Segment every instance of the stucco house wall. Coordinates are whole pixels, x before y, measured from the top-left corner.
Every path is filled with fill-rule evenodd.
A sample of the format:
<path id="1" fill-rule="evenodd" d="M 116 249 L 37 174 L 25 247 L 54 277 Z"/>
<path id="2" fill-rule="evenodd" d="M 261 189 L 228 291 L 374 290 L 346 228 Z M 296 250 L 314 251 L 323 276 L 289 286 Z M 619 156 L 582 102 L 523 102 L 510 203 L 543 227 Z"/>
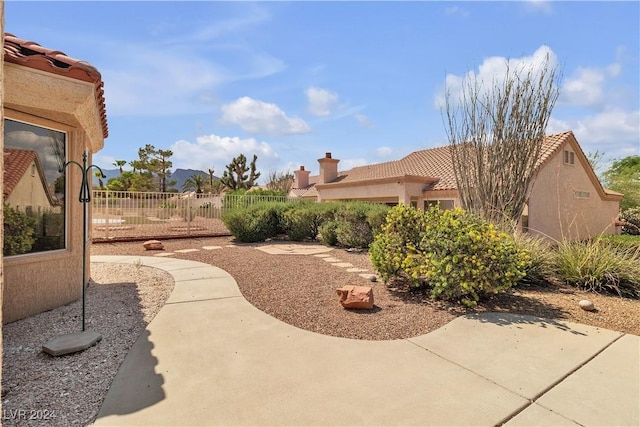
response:
<path id="1" fill-rule="evenodd" d="M 23 208 L 30 207 L 35 210 L 46 210 L 55 208 L 51 201 L 42 181 L 36 162 L 32 161 L 9 196 L 6 198 L 6 202 L 13 206 L 17 206 Z"/>
<path id="2" fill-rule="evenodd" d="M 557 241 L 565 239 L 574 240 L 586 239 L 601 233 L 612 234 L 617 232 L 614 223 L 619 211 L 619 202 L 622 196 L 604 190 L 592 170 L 588 161 L 574 138 L 570 138 L 566 144 L 541 167 L 531 192 L 528 205 L 528 226 L 530 233 L 543 235 Z M 574 164 L 565 163 L 565 149 L 573 153 Z"/>
<path id="3" fill-rule="evenodd" d="M 75 160 L 81 164 L 83 151 L 94 153 L 101 149 L 108 134 L 107 128 L 101 77 L 95 68 L 84 62 L 73 59 L 58 51 L 48 49 L 5 33 L 4 54 L 4 100 L 3 111 L 6 118 L 52 129 L 66 133 L 66 161 Z M 83 244 L 82 221 L 82 206 L 78 201 L 81 179 L 80 167 L 68 167 L 66 177 L 66 249 L 3 257 L 4 278 L 3 295 L 3 323 L 15 321 L 74 301 L 80 298 L 82 291 L 82 250 Z M 87 251 L 87 266 L 89 266 L 89 255 Z M 87 268 L 86 282 L 90 273 Z"/>
<path id="4" fill-rule="evenodd" d="M 614 226 L 622 195 L 603 189 L 572 132 L 567 132 L 547 136 L 544 141 L 542 155 L 539 162 L 537 178 L 534 182 L 527 209 L 529 232 L 556 240 L 567 239 L 585 239 L 601 233 L 615 233 L 620 231 Z M 302 180 L 297 180 L 291 194 L 300 197 L 315 197 L 317 201 L 338 200 L 358 200 L 391 204 L 404 203 L 423 209 L 432 201 L 439 201 L 446 208 L 460 205 L 450 154 L 449 147 L 438 147 L 412 153 L 400 160 L 358 167 L 342 172 L 334 172 L 339 162 L 327 153 L 332 170 L 322 173 L 328 162 L 327 158 L 319 159 L 320 175 L 307 177 L 307 170 Z M 574 165 L 563 164 L 565 147 L 573 153 Z M 322 182 L 323 176 L 331 176 L 331 181 Z"/>

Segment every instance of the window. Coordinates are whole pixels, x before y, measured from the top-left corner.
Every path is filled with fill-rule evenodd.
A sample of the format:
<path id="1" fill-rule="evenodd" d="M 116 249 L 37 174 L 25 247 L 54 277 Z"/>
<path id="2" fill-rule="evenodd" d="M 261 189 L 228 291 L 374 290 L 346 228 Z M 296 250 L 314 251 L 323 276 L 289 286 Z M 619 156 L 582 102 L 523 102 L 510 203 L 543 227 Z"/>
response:
<path id="1" fill-rule="evenodd" d="M 590 197 L 590 193 L 585 191 L 574 191 L 574 198 L 579 199 L 589 199 Z"/>
<path id="2" fill-rule="evenodd" d="M 4 240 L 3 255 L 8 256 L 63 249 L 66 247 L 65 236 L 66 212 L 65 207 L 65 175 L 59 171 L 66 159 L 66 133 L 6 118 L 4 132 L 5 145 L 3 154 L 4 160 Z"/>
<path id="3" fill-rule="evenodd" d="M 454 200 L 428 200 L 424 202 L 424 208 L 426 211 L 429 207 L 434 206 L 438 206 L 442 210 L 450 210 L 454 208 Z"/>
<path id="4" fill-rule="evenodd" d="M 568 165 L 574 165 L 575 163 L 575 153 L 571 151 L 567 150 L 565 150 L 564 153 L 564 163 Z"/>

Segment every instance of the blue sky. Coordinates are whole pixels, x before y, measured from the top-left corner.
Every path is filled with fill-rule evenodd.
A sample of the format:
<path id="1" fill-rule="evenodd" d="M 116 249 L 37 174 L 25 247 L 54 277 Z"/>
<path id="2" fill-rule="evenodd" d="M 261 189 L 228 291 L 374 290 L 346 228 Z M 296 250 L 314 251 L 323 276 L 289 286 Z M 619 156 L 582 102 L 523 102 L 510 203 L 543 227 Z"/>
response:
<path id="1" fill-rule="evenodd" d="M 549 124 L 548 133 L 573 130 L 585 152 L 602 151 L 608 159 L 640 154 L 640 2 L 635 2 L 245 2 L 23 2 L 5 1 L 5 31 L 93 64 L 103 75 L 110 135 L 93 162 L 112 170 L 114 159 L 134 160 L 138 149 L 146 144 L 174 151 L 174 168 L 213 169 L 218 176 L 237 154 L 258 155 L 257 167 L 266 177 L 270 171 L 292 171 L 303 165 L 315 175 L 318 170 L 317 159 L 329 152 L 340 161 L 339 169 L 397 159 L 413 151 L 448 144 L 439 104 L 446 82 L 454 82 L 471 71 L 484 78 L 495 77 L 506 59 L 527 65 L 548 52 L 562 71 L 561 94 Z"/>

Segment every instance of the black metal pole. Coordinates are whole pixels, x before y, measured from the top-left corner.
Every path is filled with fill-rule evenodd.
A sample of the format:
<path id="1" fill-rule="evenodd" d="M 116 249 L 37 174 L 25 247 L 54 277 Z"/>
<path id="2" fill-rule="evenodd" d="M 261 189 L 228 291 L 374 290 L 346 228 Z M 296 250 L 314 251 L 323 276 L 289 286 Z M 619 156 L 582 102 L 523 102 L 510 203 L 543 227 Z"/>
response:
<path id="1" fill-rule="evenodd" d="M 91 202 L 91 190 L 90 190 L 88 174 L 92 168 L 96 168 L 101 174 L 103 179 L 106 177 L 100 168 L 95 165 L 91 165 L 87 166 L 87 151 L 85 150 L 82 156 L 83 162 L 81 166 L 78 162 L 72 160 L 64 163 L 58 172 L 62 173 L 68 165 L 73 164 L 79 167 L 82 173 L 82 179 L 79 198 L 83 211 L 82 254 L 82 331 L 85 332 L 86 296 L 86 263 L 87 229 L 87 204 Z"/>

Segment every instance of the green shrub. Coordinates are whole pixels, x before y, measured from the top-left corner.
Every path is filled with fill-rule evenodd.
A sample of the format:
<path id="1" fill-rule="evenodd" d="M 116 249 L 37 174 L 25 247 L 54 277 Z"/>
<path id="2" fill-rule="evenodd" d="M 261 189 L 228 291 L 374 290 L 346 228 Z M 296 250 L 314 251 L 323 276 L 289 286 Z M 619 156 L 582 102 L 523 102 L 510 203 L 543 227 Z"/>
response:
<path id="1" fill-rule="evenodd" d="M 529 255 L 530 262 L 525 270 L 525 275 L 520 281 L 520 283 L 527 284 L 537 284 L 544 283 L 554 275 L 553 268 L 553 264 L 555 251 L 550 242 L 540 237 L 532 236 L 527 234 L 517 233 L 515 239 L 518 248 Z"/>
<path id="2" fill-rule="evenodd" d="M 390 210 L 386 216 L 386 221 L 381 227 L 381 231 L 376 236 L 370 248 L 369 252 L 373 266 L 384 281 L 388 281 L 390 278 L 403 275 L 402 264 L 407 257 L 407 248 L 417 246 L 421 238 L 422 233 L 425 227 L 424 222 L 425 217 L 421 211 L 406 205 L 398 205 Z"/>
<path id="3" fill-rule="evenodd" d="M 35 219 L 27 214 L 16 209 L 5 203 L 4 206 L 4 230 L 3 253 L 6 256 L 22 254 L 30 252 L 36 240 L 34 236 L 35 228 L 37 223 Z"/>
<path id="4" fill-rule="evenodd" d="M 612 292 L 622 295 L 636 297 L 640 296 L 640 263 L 638 259 L 640 255 L 640 249 L 630 250 L 629 248 L 608 240 L 599 238 L 584 242 L 562 242 L 557 249 L 554 261 L 554 269 L 557 275 L 568 284 L 585 290 L 599 292 Z"/>
<path id="5" fill-rule="evenodd" d="M 367 249 L 373 241 L 374 235 L 374 230 L 380 228 L 388 209 L 385 205 L 360 202 L 349 202 L 341 205 L 335 212 L 334 217 L 337 224 L 335 231 L 338 244 L 342 247 Z"/>
<path id="6" fill-rule="evenodd" d="M 338 243 L 336 231 L 338 224 L 335 220 L 328 220 L 321 224 L 319 228 L 319 239 L 321 243 L 327 246 L 336 246 Z"/>
<path id="7" fill-rule="evenodd" d="M 290 240 L 297 241 L 301 241 L 307 239 L 315 240 L 317 235 L 320 224 L 320 209 L 316 208 L 317 203 L 302 202 L 296 204 L 289 209 L 283 212 L 280 221 L 281 226 L 283 230 L 288 236 Z"/>
<path id="8" fill-rule="evenodd" d="M 400 206 L 390 211 L 381 233 L 377 235 L 372 248 L 372 262 L 382 278 L 395 276 L 402 277 L 414 286 L 427 288 L 432 298 L 459 301 L 468 306 L 474 306 L 481 297 L 508 289 L 522 279 L 529 264 L 529 257 L 526 252 L 519 250 L 512 236 L 497 230 L 495 226 L 482 218 L 468 213 L 459 208 L 441 211 L 437 206 L 423 212 L 404 206 Z"/>
<path id="9" fill-rule="evenodd" d="M 231 209 L 223 212 L 222 220 L 227 228 L 238 241 L 245 243 L 261 242 L 278 235 L 281 231 L 279 224 L 280 218 L 279 214 L 283 208 L 283 204 L 274 202 L 268 203 L 263 202 L 244 208 Z"/>
<path id="10" fill-rule="evenodd" d="M 625 210 L 619 215 L 620 219 L 625 220 L 625 225 L 622 226 L 622 234 L 635 235 L 640 235 L 640 207 L 636 207 Z"/>

